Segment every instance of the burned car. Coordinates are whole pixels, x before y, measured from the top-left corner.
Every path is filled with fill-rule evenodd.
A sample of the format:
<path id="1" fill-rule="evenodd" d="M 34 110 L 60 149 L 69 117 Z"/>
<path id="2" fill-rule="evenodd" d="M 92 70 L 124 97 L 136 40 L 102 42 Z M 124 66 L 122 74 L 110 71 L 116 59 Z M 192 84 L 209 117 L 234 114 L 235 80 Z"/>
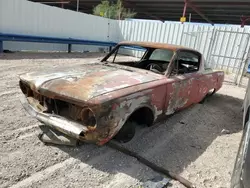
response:
<path id="1" fill-rule="evenodd" d="M 160 119 L 177 111 L 185 108 L 193 104 L 201 102 L 210 92 L 214 93 L 221 88 L 224 78 L 224 73 L 220 71 L 204 68 L 204 59 L 202 54 L 197 51 L 179 46 L 170 45 L 162 43 L 136 42 L 121 42 L 108 53 L 100 62 L 85 64 L 73 68 L 58 70 L 50 70 L 43 72 L 28 73 L 20 76 L 20 88 L 25 96 L 21 100 L 24 107 L 29 113 L 43 123 L 69 136 L 83 141 L 102 145 L 114 138 L 122 142 L 127 142 L 131 140 L 135 134 L 135 129 L 136 125 L 150 126 Z"/>

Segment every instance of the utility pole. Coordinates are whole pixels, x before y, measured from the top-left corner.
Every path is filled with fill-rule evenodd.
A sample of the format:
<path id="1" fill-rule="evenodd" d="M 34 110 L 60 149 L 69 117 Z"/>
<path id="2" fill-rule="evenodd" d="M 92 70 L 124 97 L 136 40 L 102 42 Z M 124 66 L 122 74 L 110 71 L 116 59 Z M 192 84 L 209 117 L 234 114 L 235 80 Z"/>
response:
<path id="1" fill-rule="evenodd" d="M 77 0 L 77 12 L 79 12 L 79 0 Z"/>

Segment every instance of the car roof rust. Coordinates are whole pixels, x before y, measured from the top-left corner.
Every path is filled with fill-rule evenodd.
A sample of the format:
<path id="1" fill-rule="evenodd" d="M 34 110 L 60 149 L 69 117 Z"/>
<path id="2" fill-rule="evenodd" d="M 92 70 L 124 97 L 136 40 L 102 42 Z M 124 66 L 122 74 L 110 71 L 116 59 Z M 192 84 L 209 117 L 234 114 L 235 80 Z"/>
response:
<path id="1" fill-rule="evenodd" d="M 174 45 L 165 43 L 151 42 L 144 42 L 128 41 L 123 41 L 118 44 L 128 45 L 132 45 L 139 46 L 147 48 L 156 48 L 167 49 L 175 51 L 182 49 L 185 50 L 189 50 L 196 51 L 196 50 L 189 48 L 178 45 Z"/>

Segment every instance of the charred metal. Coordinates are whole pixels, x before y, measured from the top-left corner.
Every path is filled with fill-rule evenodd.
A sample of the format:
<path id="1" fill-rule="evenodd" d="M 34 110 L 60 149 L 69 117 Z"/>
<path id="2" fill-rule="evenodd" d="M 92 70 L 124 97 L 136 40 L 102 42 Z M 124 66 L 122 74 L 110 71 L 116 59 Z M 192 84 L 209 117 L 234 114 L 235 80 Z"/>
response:
<path id="1" fill-rule="evenodd" d="M 175 46 L 157 43 L 145 43 L 123 42 L 118 45 L 100 62 L 89 64 L 85 64 L 73 69 L 61 70 L 54 72 L 51 69 L 45 72 L 31 73 L 21 75 L 19 85 L 25 97 L 22 101 L 24 108 L 33 116 L 45 124 L 71 137 L 87 142 L 95 143 L 100 145 L 104 144 L 114 137 L 122 133 L 130 135 L 134 133 L 134 124 L 150 126 L 161 117 L 171 114 L 192 104 L 202 101 L 205 96 L 212 90 L 216 91 L 221 88 L 224 77 L 224 73 L 220 71 L 204 70 L 204 60 L 202 54 L 194 50 L 184 48 L 179 46 Z M 127 51 L 132 49 L 139 50 L 139 52 Z M 135 57 L 141 54 L 140 60 Z M 134 57 L 129 59 L 128 55 Z"/>

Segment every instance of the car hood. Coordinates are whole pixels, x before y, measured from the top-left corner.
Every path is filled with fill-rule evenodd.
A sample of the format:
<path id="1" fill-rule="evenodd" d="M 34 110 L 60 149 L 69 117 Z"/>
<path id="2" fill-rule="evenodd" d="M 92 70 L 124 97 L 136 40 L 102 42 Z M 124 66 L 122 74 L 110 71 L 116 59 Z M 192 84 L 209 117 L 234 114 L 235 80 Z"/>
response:
<path id="1" fill-rule="evenodd" d="M 78 67 L 66 69 L 55 69 L 47 71 L 31 73 L 25 74 L 20 76 L 20 80 L 24 82 L 30 86 L 32 90 L 36 91 L 47 96 L 64 98 L 65 97 L 82 101 L 87 101 L 92 98 L 117 90 L 136 85 L 149 82 L 160 79 L 164 76 L 147 71 L 134 68 L 121 66 L 117 65 L 93 64 L 86 64 Z"/>

